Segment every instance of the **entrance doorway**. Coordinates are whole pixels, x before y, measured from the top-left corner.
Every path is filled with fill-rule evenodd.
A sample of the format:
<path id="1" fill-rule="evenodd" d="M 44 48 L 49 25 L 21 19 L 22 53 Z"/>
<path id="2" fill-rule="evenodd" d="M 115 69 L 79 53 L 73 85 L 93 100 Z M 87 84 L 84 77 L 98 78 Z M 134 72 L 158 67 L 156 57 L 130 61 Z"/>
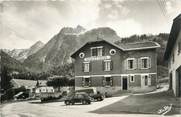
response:
<path id="1" fill-rule="evenodd" d="M 176 82 L 178 82 L 176 85 L 176 91 L 178 95 L 178 97 L 181 97 L 181 65 L 176 71 L 177 73 L 176 78 Z"/>
<path id="2" fill-rule="evenodd" d="M 123 76 L 122 81 L 122 86 L 123 90 L 127 90 L 128 88 L 128 81 L 126 76 Z"/>
<path id="3" fill-rule="evenodd" d="M 172 90 L 172 72 L 170 72 L 169 79 L 169 89 Z"/>

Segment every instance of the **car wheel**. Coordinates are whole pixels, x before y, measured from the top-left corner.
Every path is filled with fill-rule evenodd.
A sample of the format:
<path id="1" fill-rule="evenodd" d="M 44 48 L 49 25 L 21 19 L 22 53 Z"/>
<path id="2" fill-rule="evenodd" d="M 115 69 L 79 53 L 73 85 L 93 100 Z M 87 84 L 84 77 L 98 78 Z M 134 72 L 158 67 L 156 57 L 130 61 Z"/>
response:
<path id="1" fill-rule="evenodd" d="M 83 105 L 87 104 L 87 103 L 84 99 L 82 102 Z"/>
<path id="2" fill-rule="evenodd" d="M 76 103 L 72 102 L 70 103 L 73 105 Z"/>
<path id="3" fill-rule="evenodd" d="M 101 101 L 101 98 L 97 98 L 97 101 Z"/>
<path id="4" fill-rule="evenodd" d="M 69 101 L 65 101 L 66 106 L 67 105 L 70 105 L 70 102 Z"/>

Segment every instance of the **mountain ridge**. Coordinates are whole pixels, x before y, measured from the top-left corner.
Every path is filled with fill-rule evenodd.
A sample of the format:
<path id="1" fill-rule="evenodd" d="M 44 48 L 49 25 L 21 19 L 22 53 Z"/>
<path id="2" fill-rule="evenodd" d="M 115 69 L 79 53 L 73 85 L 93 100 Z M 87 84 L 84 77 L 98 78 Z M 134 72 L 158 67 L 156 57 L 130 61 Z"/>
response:
<path id="1" fill-rule="evenodd" d="M 97 38 L 103 38 L 110 41 L 121 39 L 116 33 L 114 30 L 108 27 L 101 27 L 86 31 L 85 30 L 85 29 L 80 26 L 75 27 L 77 28 L 66 27 L 61 29 L 60 32 L 55 35 L 45 44 L 43 48 L 42 48 L 34 54 L 28 57 L 24 62 L 24 63 L 27 67 L 32 68 L 33 71 L 39 71 L 44 70 L 42 71 L 47 71 L 53 67 L 58 66 L 60 66 L 72 62 L 70 57 L 71 53 L 75 51 L 77 49 L 84 44 L 89 41 L 97 40 Z M 75 33 L 76 31 L 76 35 Z"/>
<path id="2" fill-rule="evenodd" d="M 37 41 L 37 42 L 33 44 L 30 48 L 26 49 L 12 49 L 14 50 L 2 49 L 2 50 L 9 55 L 17 60 L 20 60 L 18 61 L 22 62 L 29 56 L 35 53 L 44 46 L 44 43 L 40 41 Z"/>

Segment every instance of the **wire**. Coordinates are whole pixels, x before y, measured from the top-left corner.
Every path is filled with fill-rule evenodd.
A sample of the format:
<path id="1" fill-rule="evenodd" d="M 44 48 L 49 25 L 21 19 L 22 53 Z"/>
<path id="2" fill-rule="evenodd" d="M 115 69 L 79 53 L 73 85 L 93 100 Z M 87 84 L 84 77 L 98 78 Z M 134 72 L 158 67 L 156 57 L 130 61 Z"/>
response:
<path id="1" fill-rule="evenodd" d="M 163 16 L 166 22 L 168 23 L 168 19 L 167 14 L 165 9 L 165 5 L 166 5 L 165 1 L 162 2 L 162 0 L 156 0 L 161 12 L 161 13 Z M 163 4 L 163 2 L 164 2 L 164 3 Z"/>

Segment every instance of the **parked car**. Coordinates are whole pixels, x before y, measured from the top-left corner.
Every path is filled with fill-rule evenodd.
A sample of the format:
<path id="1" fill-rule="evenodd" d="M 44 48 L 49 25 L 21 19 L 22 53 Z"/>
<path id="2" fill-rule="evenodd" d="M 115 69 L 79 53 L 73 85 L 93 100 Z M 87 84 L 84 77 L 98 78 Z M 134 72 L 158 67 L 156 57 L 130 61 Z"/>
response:
<path id="1" fill-rule="evenodd" d="M 72 95 L 67 97 L 64 102 L 65 102 L 66 105 L 71 105 L 69 104 L 74 105 L 76 103 L 82 103 L 83 105 L 87 104 L 91 104 L 91 98 L 87 95 L 89 94 L 83 93 L 75 93 Z"/>
<path id="2" fill-rule="evenodd" d="M 43 102 L 52 101 L 60 99 L 62 97 L 61 93 L 55 92 L 50 92 L 52 93 L 46 92 L 45 93 L 41 93 L 40 98 L 42 103 Z"/>
<path id="3" fill-rule="evenodd" d="M 104 95 L 102 94 L 94 88 L 86 88 L 82 89 L 76 90 L 76 92 L 84 92 L 88 94 L 94 101 L 100 101 L 104 100 Z"/>

